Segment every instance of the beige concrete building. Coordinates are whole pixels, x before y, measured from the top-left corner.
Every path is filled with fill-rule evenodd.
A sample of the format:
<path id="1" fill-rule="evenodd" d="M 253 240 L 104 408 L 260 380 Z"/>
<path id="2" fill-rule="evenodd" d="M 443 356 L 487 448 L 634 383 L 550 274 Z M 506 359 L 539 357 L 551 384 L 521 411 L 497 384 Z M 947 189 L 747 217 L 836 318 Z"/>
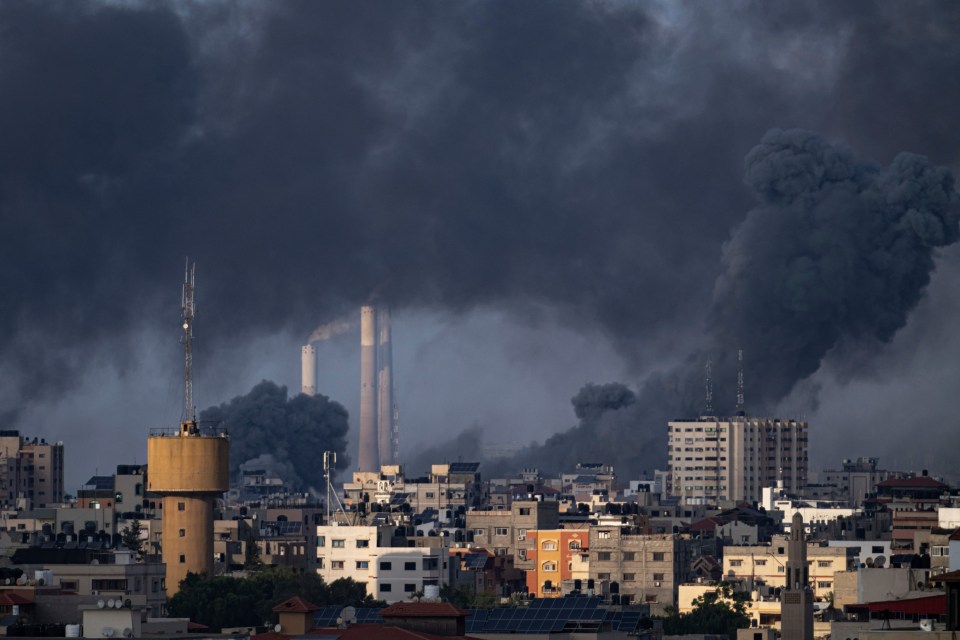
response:
<path id="1" fill-rule="evenodd" d="M 667 606 L 677 606 L 679 583 L 693 581 L 692 561 L 696 557 L 712 551 L 714 544 L 713 540 L 686 539 L 670 534 L 644 534 L 633 528 L 616 526 L 596 526 L 590 528 L 589 556 L 589 576 L 597 583 L 617 584 L 620 595 L 635 603 L 645 603 L 651 606 L 651 614 L 662 614 Z"/>
<path id="2" fill-rule="evenodd" d="M 50 443 L 38 438 L 29 439 L 22 436 L 15 430 L 0 431 L 0 503 L 7 506 L 25 509 L 40 508 L 62 503 L 64 494 L 63 468 L 64 458 L 62 442 Z"/>
<path id="3" fill-rule="evenodd" d="M 723 500 L 757 502 L 761 500 L 763 487 L 776 486 L 780 481 L 785 491 L 798 492 L 807 482 L 808 469 L 807 436 L 808 424 L 801 421 L 736 416 L 729 418 L 702 417 L 696 420 L 669 422 L 668 427 L 668 493 L 686 504 L 716 504 Z"/>
<path id="4" fill-rule="evenodd" d="M 742 581 L 751 589 L 761 586 L 780 587 L 785 582 L 788 554 L 788 538 L 783 536 L 775 536 L 770 545 L 741 546 L 724 546 L 723 569 L 724 578 L 731 581 Z M 806 560 L 810 567 L 808 576 L 810 585 L 817 599 L 825 599 L 834 589 L 834 573 L 852 569 L 859 551 L 853 547 L 837 547 L 823 546 L 818 542 L 806 542 Z"/>
<path id="5" fill-rule="evenodd" d="M 466 515 L 466 524 L 468 532 L 468 542 L 472 538 L 472 545 L 488 549 L 501 556 L 510 555 L 515 558 L 515 567 L 522 570 L 528 570 L 533 568 L 532 560 L 528 560 L 528 552 L 533 549 L 533 542 L 526 533 L 530 531 L 559 529 L 559 505 L 556 501 L 528 500 L 512 500 L 510 510 L 469 510 Z"/>

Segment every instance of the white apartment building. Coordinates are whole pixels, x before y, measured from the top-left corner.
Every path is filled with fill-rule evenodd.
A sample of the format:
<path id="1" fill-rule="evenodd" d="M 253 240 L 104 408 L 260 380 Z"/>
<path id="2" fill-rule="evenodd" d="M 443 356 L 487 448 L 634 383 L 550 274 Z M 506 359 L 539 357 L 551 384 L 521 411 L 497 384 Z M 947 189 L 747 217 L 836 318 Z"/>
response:
<path id="1" fill-rule="evenodd" d="M 317 571 L 325 582 L 329 583 L 341 578 L 350 578 L 366 585 L 367 593 L 377 599 L 392 603 L 410 600 L 415 593 L 424 591 L 426 585 L 445 586 L 448 573 L 449 547 L 445 545 L 431 547 L 392 546 L 394 526 L 351 526 L 323 525 L 317 527 L 316 549 L 318 566 Z"/>
<path id="2" fill-rule="evenodd" d="M 727 418 L 707 417 L 687 421 L 681 420 L 668 423 L 669 495 L 679 497 L 684 504 L 715 504 L 721 501 L 761 501 L 763 487 L 780 485 L 787 491 L 797 493 L 807 482 L 808 465 L 807 442 L 808 423 L 801 421 L 736 416 Z"/>

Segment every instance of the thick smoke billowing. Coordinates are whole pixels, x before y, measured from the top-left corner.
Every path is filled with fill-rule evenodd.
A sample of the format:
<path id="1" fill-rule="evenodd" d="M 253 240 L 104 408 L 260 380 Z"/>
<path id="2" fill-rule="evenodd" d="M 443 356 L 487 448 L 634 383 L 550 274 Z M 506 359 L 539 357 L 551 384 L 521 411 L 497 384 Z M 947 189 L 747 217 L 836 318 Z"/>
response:
<path id="1" fill-rule="evenodd" d="M 883 217 L 900 205 L 869 203 L 871 198 L 910 190 L 909 163 L 881 171 L 857 187 L 816 188 L 810 216 L 825 215 L 841 197 L 857 202 L 854 228 L 873 210 L 888 231 L 839 229 L 835 240 L 859 243 L 854 249 L 830 248 L 795 211 L 797 199 L 759 171 L 772 157 L 754 156 L 749 186 L 763 193 L 761 207 L 744 222 L 752 198 L 741 182 L 742 158 L 769 128 L 789 126 L 817 131 L 887 165 L 903 149 L 925 154 L 937 165 L 960 162 L 960 84 L 960 41 L 946 25 L 957 24 L 960 6 L 953 2 L 722 4 L 486 1 L 352 4 L 284 1 L 252 3 L 216 1 L 180 3 L 2 2 L 0 14 L 0 313 L 0 416 L 8 428 L 37 428 L 16 422 L 18 409 L 52 402 L 105 361 L 124 369 L 135 330 L 177 332 L 178 280 L 185 253 L 198 258 L 199 380 L 218 376 L 215 355 L 257 336 L 285 331 L 306 337 L 317 324 L 359 306 L 374 290 L 398 312 L 412 308 L 458 313 L 494 306 L 524 320 L 532 309 L 548 309 L 562 324 L 603 334 L 641 378 L 707 340 L 703 351 L 637 395 L 650 416 L 672 415 L 711 356 L 721 383 L 733 366 L 716 355 L 744 347 L 749 363 L 748 405 L 772 401 L 824 357 L 895 332 L 926 282 L 923 246 L 952 241 L 925 227 L 937 214 L 904 214 L 900 227 Z M 756 315 L 793 312 L 814 307 L 800 334 L 752 334 Z M 739 255 L 754 234 L 787 233 L 787 224 L 812 234 L 800 244 L 780 243 L 781 255 Z M 737 271 L 745 259 L 779 259 L 794 279 L 780 290 L 773 275 Z M 854 283 L 865 274 L 868 288 L 890 284 L 894 300 L 853 309 L 873 292 Z M 769 207 L 782 210 L 784 227 L 766 228 Z M 833 265 L 834 261 L 871 254 L 872 264 Z M 843 273 L 836 286 L 817 273 L 828 268 Z M 897 276 L 879 275 L 886 253 Z M 764 238 L 764 252 L 786 239 Z M 813 293 L 796 294 L 809 276 Z M 768 293 L 773 308 L 757 312 Z M 440 433 L 447 424 L 417 427 Z M 913 237 L 898 229 L 918 225 Z"/>
<path id="2" fill-rule="evenodd" d="M 287 389 L 266 380 L 256 386 L 247 394 L 201 412 L 199 420 L 219 423 L 227 427 L 230 435 L 230 459 L 232 476 L 241 470 L 264 469 L 277 474 L 286 481 L 291 489 L 302 491 L 323 489 L 324 483 L 322 459 L 324 450 L 337 452 L 337 469 L 342 471 L 349 466 L 349 456 L 345 454 L 348 425 L 348 412 L 339 404 L 322 395 L 308 396 L 301 393 L 288 398 Z"/>
<path id="3" fill-rule="evenodd" d="M 623 385 L 587 386 L 572 400 L 580 425 L 520 454 L 518 461 L 534 461 L 553 470 L 596 456 L 630 475 L 662 462 L 666 420 L 678 415 L 695 416 L 704 410 L 704 364 L 710 360 L 730 365 L 737 346 L 748 353 L 750 406 L 755 413 L 772 409 L 801 381 L 818 370 L 825 357 L 834 349 L 868 347 L 890 340 L 905 324 L 930 281 L 937 249 L 960 239 L 960 199 L 948 168 L 932 166 L 923 156 L 900 153 L 886 169 L 857 159 L 850 151 L 803 130 L 771 130 L 745 158 L 745 181 L 760 202 L 737 228 L 723 252 L 724 270 L 716 283 L 708 324 L 709 346 L 688 358 L 686 365 L 650 379 L 637 398 Z M 731 385 L 722 383 L 714 405 L 722 414 L 733 411 Z"/>

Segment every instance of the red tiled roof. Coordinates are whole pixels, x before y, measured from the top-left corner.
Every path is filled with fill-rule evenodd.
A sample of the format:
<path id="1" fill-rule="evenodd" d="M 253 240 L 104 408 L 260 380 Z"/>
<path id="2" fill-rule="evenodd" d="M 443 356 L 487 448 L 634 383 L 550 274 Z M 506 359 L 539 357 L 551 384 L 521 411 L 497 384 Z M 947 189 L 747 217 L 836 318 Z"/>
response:
<path id="1" fill-rule="evenodd" d="M 4 593 L 0 595 L 0 605 L 30 605 L 35 604 L 33 600 L 14 593 Z"/>
<path id="2" fill-rule="evenodd" d="M 428 602 L 403 602 L 396 603 L 380 611 L 380 616 L 385 619 L 389 617 L 459 617 L 469 615 L 469 612 L 450 603 L 438 602 L 440 603 Z"/>
<path id="3" fill-rule="evenodd" d="M 308 613 L 319 610 L 321 608 L 304 600 L 298 596 L 295 596 L 273 607 L 272 611 L 280 613 L 287 612 L 304 613 Z"/>
<path id="4" fill-rule="evenodd" d="M 711 516 L 697 521 L 690 525 L 690 530 L 695 532 L 712 531 L 718 527 L 726 524 L 727 520 L 715 516 Z"/>
<path id="5" fill-rule="evenodd" d="M 929 476 L 918 476 L 907 478 L 892 478 L 879 482 L 876 486 L 887 488 L 925 488 L 948 489 L 948 485 L 942 483 Z"/>

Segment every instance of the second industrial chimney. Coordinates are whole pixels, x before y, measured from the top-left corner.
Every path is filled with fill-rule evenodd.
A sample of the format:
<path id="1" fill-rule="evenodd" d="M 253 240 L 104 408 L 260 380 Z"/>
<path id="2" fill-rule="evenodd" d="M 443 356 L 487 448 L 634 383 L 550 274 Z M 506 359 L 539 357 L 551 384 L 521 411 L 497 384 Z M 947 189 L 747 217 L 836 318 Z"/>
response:
<path id="1" fill-rule="evenodd" d="M 361 379 L 358 471 L 378 471 L 381 465 L 395 464 L 397 455 L 397 429 L 392 376 L 392 350 L 389 307 L 383 306 L 365 306 L 361 308 Z"/>

